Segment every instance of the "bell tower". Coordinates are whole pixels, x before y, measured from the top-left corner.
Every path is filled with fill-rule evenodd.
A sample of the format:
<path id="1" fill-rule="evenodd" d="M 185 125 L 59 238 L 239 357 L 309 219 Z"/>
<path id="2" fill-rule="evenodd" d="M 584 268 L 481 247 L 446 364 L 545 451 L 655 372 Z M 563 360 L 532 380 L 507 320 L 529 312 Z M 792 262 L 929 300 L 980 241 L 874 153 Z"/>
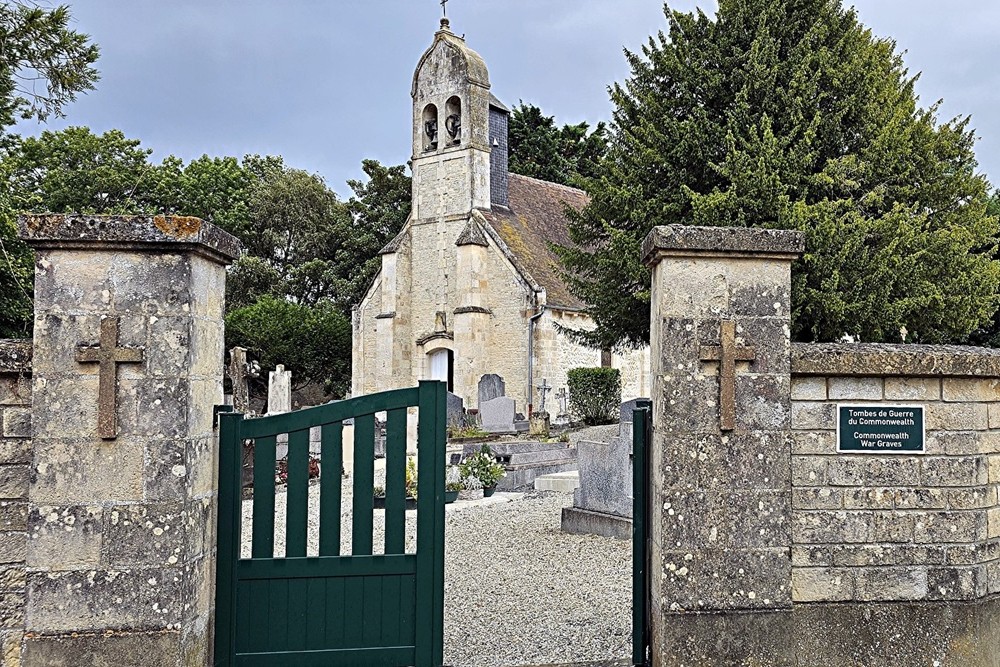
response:
<path id="1" fill-rule="evenodd" d="M 489 209 L 491 205 L 490 188 L 490 86 L 488 70 L 482 58 L 465 44 L 465 40 L 451 32 L 448 19 L 444 18 L 432 45 L 423 55 L 415 71 L 411 92 L 413 103 L 413 220 L 445 219 L 454 216 L 466 217 L 474 209 Z"/>

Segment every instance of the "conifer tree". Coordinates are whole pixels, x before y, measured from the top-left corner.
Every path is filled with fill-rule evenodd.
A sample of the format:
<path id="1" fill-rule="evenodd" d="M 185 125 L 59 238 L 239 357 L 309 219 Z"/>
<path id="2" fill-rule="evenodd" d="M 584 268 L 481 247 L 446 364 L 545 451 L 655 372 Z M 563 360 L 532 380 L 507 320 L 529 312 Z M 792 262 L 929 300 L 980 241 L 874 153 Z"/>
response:
<path id="1" fill-rule="evenodd" d="M 847 335 L 863 341 L 956 342 L 989 325 L 996 310 L 1000 266 L 994 259 L 998 220 L 987 213 L 989 183 L 976 170 L 974 134 L 967 117 L 939 123 L 936 106 L 920 107 L 913 82 L 891 40 L 875 37 L 840 0 L 720 0 L 716 16 L 665 10 L 670 30 L 652 37 L 639 53 L 627 53 L 632 75 L 610 90 L 614 108 L 609 154 L 599 175 L 587 183 L 593 202 L 573 218 L 571 233 L 577 246 L 560 251 L 573 290 L 589 305 L 598 329 L 580 336 L 597 347 L 645 344 L 649 335 L 649 275 L 639 260 L 641 241 L 655 225 L 682 224 L 798 229 L 806 234 L 807 252 L 793 267 L 793 336 L 799 340 L 831 341 Z"/>

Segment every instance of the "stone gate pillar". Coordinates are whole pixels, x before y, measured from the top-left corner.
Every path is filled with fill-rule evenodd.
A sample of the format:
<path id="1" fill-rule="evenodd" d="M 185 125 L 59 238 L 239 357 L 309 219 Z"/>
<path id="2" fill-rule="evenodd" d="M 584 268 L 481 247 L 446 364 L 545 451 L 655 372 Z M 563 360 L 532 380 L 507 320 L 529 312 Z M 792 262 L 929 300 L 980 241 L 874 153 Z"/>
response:
<path id="1" fill-rule="evenodd" d="M 800 233 L 773 230 L 671 226 L 655 228 L 643 244 L 644 261 L 652 268 L 651 347 L 654 428 L 651 468 L 651 591 L 653 664 L 773 664 L 772 657 L 783 652 L 781 628 L 791 609 L 790 388 L 790 263 L 804 247 Z"/>
<path id="2" fill-rule="evenodd" d="M 33 456 L 28 502 L 26 633 L 21 656 L 23 667 L 97 665 L 204 666 L 210 664 L 215 540 L 214 502 L 218 464 L 213 436 L 213 406 L 222 402 L 224 268 L 238 253 L 237 239 L 196 218 L 38 215 L 19 219 L 21 234 L 37 252 L 33 376 Z"/>

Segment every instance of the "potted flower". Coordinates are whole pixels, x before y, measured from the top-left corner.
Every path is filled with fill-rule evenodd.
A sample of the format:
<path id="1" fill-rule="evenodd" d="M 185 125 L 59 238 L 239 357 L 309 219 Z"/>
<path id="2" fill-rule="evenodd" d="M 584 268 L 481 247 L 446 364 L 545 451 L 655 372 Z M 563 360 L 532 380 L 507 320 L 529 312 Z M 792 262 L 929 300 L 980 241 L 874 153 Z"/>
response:
<path id="1" fill-rule="evenodd" d="M 468 457 L 462 465 L 462 472 L 465 477 L 475 477 L 482 486 L 484 497 L 489 497 L 493 495 L 497 484 L 506 474 L 504 467 L 498 463 L 489 446 L 484 444 L 478 452 Z"/>
<path id="2" fill-rule="evenodd" d="M 465 490 L 465 478 L 462 474 L 459 466 L 451 465 L 446 466 L 445 484 L 445 503 L 452 503 L 456 501 L 460 491 Z"/>
<path id="3" fill-rule="evenodd" d="M 418 484 L 416 462 L 412 457 L 407 459 L 404 482 L 405 486 L 405 508 L 408 510 L 417 508 L 417 490 Z M 379 509 L 385 509 L 385 504 L 386 492 L 385 488 L 382 484 L 378 484 L 373 488 L 374 504 L 374 508 Z"/>

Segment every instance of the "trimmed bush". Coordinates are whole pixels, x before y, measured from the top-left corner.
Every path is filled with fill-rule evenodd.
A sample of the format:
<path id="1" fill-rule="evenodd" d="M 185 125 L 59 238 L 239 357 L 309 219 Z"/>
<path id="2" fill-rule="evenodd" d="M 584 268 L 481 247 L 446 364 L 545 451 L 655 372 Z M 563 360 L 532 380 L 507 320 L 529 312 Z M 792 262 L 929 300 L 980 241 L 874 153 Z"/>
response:
<path id="1" fill-rule="evenodd" d="M 621 375 L 618 369 L 603 367 L 575 368 L 568 371 L 568 384 L 570 409 L 575 418 L 582 420 L 586 425 L 595 425 L 616 423 L 619 418 L 621 399 Z"/>

